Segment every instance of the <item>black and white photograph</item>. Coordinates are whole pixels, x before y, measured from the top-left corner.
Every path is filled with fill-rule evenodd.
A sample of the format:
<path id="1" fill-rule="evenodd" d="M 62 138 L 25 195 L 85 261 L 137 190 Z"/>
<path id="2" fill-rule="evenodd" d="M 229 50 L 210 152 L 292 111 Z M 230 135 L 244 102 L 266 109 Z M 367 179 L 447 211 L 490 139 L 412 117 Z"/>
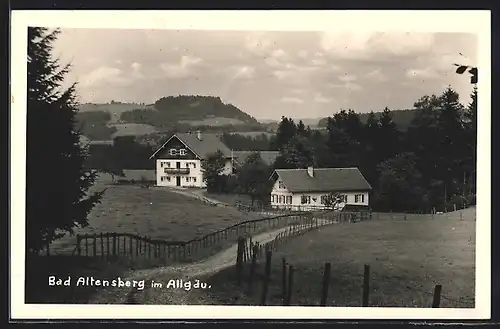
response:
<path id="1" fill-rule="evenodd" d="M 23 318 L 272 318 L 436 318 L 488 318 L 490 313 L 490 29 L 489 12 L 411 12 L 359 12 L 339 11 L 309 12 L 159 12 L 21 11 L 12 13 L 11 169 L 11 288 L 12 316 Z"/>

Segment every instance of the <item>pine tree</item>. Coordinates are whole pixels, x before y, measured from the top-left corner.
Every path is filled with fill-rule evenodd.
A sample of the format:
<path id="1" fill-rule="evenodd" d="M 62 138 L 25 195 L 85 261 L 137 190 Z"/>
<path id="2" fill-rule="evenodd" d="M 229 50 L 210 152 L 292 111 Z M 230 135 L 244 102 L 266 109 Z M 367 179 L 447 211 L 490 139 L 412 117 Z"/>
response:
<path id="1" fill-rule="evenodd" d="M 476 187 L 475 182 L 476 171 L 477 151 L 477 87 L 475 87 L 471 95 L 471 101 L 468 105 L 464 117 L 464 123 L 467 135 L 466 136 L 467 153 L 465 157 L 468 164 L 467 167 L 469 186 L 469 194 L 475 194 Z"/>
<path id="2" fill-rule="evenodd" d="M 376 151 L 379 156 L 378 162 L 380 162 L 393 157 L 400 151 L 400 134 L 396 124 L 393 120 L 393 116 L 390 110 L 386 107 L 381 114 L 379 119 L 379 123 L 378 132 L 375 139 L 376 147 Z"/>
<path id="3" fill-rule="evenodd" d="M 38 252 L 65 233 L 74 234 L 74 228 L 88 226 L 88 215 L 95 204 L 99 202 L 104 191 L 89 194 L 89 189 L 95 182 L 97 172 L 84 169 L 87 153 L 80 143 L 80 133 L 75 127 L 76 106 L 75 83 L 66 89 L 61 86 L 70 68 L 69 64 L 61 67 L 58 60 L 51 57 L 52 45 L 59 33 L 58 29 L 51 32 L 45 28 L 32 27 L 28 29 L 27 129 L 26 231 L 26 247 L 28 252 Z"/>
<path id="4" fill-rule="evenodd" d="M 460 192 L 457 190 L 463 179 L 463 175 L 465 171 L 465 163 L 464 161 L 466 153 L 464 146 L 465 142 L 465 132 L 463 122 L 464 108 L 459 102 L 459 94 L 451 88 L 447 88 L 440 97 L 441 101 L 441 106 L 438 112 L 437 122 L 438 126 L 438 137 L 436 143 L 439 149 L 439 153 L 437 157 L 437 166 L 436 170 L 440 177 L 445 183 L 447 197 L 451 197 L 455 193 Z"/>

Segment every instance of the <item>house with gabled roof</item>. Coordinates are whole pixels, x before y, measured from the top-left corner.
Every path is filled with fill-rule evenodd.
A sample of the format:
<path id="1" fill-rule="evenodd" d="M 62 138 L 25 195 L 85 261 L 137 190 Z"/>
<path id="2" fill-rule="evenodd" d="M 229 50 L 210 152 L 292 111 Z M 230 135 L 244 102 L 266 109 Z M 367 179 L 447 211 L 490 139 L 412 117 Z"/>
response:
<path id="1" fill-rule="evenodd" d="M 203 134 L 200 132 L 193 133 L 175 133 L 152 154 L 150 159 L 156 159 L 156 176 L 157 186 L 197 187 L 205 187 L 206 184 L 203 178 L 203 173 L 202 162 L 211 154 L 221 151 L 225 158 L 226 162 L 222 174 L 230 175 L 233 171 L 233 160 L 232 152 L 221 140 L 216 134 Z"/>
<path id="2" fill-rule="evenodd" d="M 349 208 L 368 208 L 369 204 L 369 193 L 372 188 L 358 168 L 317 168 L 309 167 L 306 169 L 276 169 L 272 174 L 270 178 L 274 183 L 270 197 L 270 203 L 273 208 L 296 210 L 304 210 L 328 208 L 325 203 L 327 197 L 331 192 L 338 193 L 340 200 L 337 206 L 338 210 Z"/>

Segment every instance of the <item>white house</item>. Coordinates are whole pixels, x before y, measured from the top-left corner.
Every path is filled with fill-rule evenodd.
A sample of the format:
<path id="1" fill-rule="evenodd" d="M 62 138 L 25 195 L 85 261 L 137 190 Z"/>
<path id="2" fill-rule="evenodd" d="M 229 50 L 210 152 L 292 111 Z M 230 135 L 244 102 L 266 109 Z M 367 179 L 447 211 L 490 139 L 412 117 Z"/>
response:
<path id="1" fill-rule="evenodd" d="M 270 177 L 274 182 L 270 200 L 272 208 L 282 208 L 294 210 L 305 210 L 326 208 L 325 202 L 325 198 L 330 192 L 338 192 L 342 201 L 338 206 L 339 211 L 347 206 L 350 208 L 364 208 L 369 206 L 369 193 L 372 189 L 358 168 L 317 168 L 309 167 L 306 169 L 276 169 Z"/>
<path id="2" fill-rule="evenodd" d="M 157 150 L 153 154 L 149 159 L 156 159 L 156 176 L 157 186 L 199 187 L 205 187 L 206 183 L 203 179 L 203 173 L 202 162 L 207 156 L 220 150 L 225 155 L 226 163 L 222 174 L 228 175 L 233 173 L 233 160 L 232 152 L 220 139 L 216 134 L 203 134 L 199 132 L 194 133 L 178 133 L 174 134 Z"/>

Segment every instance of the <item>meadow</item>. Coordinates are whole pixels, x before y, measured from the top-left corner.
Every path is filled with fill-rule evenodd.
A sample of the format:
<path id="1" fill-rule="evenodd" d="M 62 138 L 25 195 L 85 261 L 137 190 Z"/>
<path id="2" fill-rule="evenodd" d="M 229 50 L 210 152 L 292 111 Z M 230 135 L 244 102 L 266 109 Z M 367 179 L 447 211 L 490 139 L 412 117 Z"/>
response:
<path id="1" fill-rule="evenodd" d="M 370 306 L 399 307 L 430 307 L 434 286 L 439 283 L 443 286 L 441 307 L 474 307 L 475 279 L 475 207 L 463 211 L 461 219 L 458 211 L 438 216 L 421 215 L 409 216 L 405 220 L 400 217 L 381 216 L 379 220 L 375 220 L 353 224 L 328 226 L 293 239 L 273 253 L 271 277 L 267 305 L 282 305 L 282 259 L 294 267 L 294 273 L 291 305 L 319 305 L 324 263 L 331 262 L 331 276 L 327 306 L 361 306 L 364 264 L 370 265 Z M 255 284 L 254 293 L 247 293 L 245 287 L 236 287 L 234 267 L 218 273 L 207 279 L 212 286 L 210 293 L 211 304 L 259 305 L 260 284 Z M 257 271 L 263 273 L 263 260 L 258 266 Z"/>
<path id="2" fill-rule="evenodd" d="M 77 229 L 77 234 L 110 232 L 138 234 L 152 238 L 174 241 L 185 241 L 203 236 L 207 234 L 246 220 L 261 218 L 263 216 L 255 213 L 241 212 L 231 207 L 218 207 L 207 204 L 197 199 L 189 197 L 161 188 L 154 187 L 144 188 L 138 185 L 113 185 L 100 182 L 92 190 L 107 188 L 100 204 L 96 205 L 89 215 L 89 227 Z M 70 253 L 74 250 L 76 238 L 70 234 L 51 244 L 51 254 Z"/>

